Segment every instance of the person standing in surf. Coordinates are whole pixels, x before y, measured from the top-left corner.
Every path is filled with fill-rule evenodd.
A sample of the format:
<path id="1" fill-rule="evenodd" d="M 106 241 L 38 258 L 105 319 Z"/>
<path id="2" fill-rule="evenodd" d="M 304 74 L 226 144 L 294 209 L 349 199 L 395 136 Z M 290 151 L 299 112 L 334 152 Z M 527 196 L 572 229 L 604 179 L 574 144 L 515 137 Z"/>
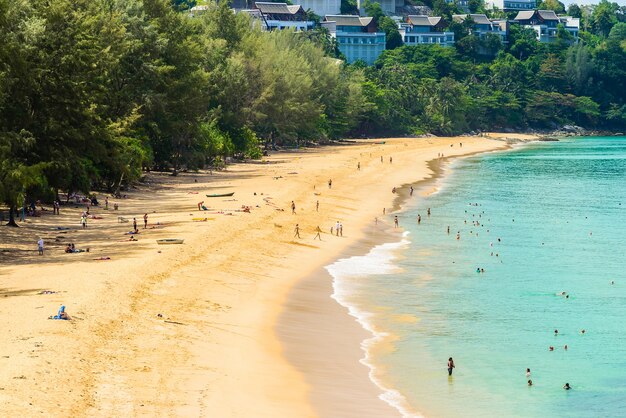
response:
<path id="1" fill-rule="evenodd" d="M 449 376 L 452 376 L 453 369 L 455 368 L 454 362 L 452 357 L 450 357 L 448 361 L 448 372 Z"/>

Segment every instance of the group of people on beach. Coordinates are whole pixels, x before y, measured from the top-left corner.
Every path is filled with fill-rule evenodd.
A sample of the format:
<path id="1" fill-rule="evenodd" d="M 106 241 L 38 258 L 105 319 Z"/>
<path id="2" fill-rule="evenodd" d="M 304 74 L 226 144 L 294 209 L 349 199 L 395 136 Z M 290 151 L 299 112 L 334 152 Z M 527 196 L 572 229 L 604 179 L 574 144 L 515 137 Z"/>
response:
<path id="1" fill-rule="evenodd" d="M 78 249 L 76 248 L 74 243 L 67 243 L 65 249 L 65 253 L 76 253 L 89 252 L 90 250 L 89 248 L 83 249 Z"/>

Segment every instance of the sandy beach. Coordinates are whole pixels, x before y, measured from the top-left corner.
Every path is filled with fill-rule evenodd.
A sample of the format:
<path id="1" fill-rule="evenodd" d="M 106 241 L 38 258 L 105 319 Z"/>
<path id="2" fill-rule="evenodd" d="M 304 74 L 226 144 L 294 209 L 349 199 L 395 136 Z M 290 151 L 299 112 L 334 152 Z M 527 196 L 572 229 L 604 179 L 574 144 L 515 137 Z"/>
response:
<path id="1" fill-rule="evenodd" d="M 183 173 L 177 177 L 156 173 L 147 174 L 147 181 L 122 199 L 109 198 L 109 210 L 104 210 L 104 195 L 99 195 L 100 205 L 89 211 L 102 219 L 89 219 L 85 230 L 79 225 L 83 206 L 63 205 L 60 215 L 52 215 L 51 207 L 41 217 L 29 218 L 22 228 L 0 227 L 0 312 L 4 337 L 0 342 L 0 402 L 4 415 L 85 416 L 334 417 L 394 416 L 395 411 L 377 397 L 379 389 L 367 379 L 368 369 L 358 362 L 365 332 L 330 296 L 330 282 L 320 269 L 343 254 L 360 251 L 381 234 L 400 234 L 399 230 L 389 232 L 394 198 L 408 195 L 407 186 L 433 175 L 427 163 L 443 153 L 445 158 L 505 148 L 513 133 L 506 136 L 399 139 L 276 153 L 260 162 L 232 165 L 222 172 Z M 64 304 L 72 321 L 47 320 Z M 133 216 L 139 224 L 138 242 L 128 241 Z M 62 250 L 69 241 L 90 252 L 67 254 Z M 183 245 L 156 245 L 157 238 L 185 239 Z M 343 238 L 329 235 L 336 221 L 344 223 Z M 45 243 L 45 255 L 37 256 L 36 241 L 41 236 Z M 204 197 L 208 194 L 234 192 L 232 197 Z M 318 225 L 322 229 L 321 241 L 314 239 Z M 148 229 L 143 229 L 143 214 L 148 213 Z M 197 211 L 201 200 L 209 210 Z M 293 238 L 298 223 L 301 238 Z M 372 230 L 376 216 L 379 220 L 378 230 Z"/>

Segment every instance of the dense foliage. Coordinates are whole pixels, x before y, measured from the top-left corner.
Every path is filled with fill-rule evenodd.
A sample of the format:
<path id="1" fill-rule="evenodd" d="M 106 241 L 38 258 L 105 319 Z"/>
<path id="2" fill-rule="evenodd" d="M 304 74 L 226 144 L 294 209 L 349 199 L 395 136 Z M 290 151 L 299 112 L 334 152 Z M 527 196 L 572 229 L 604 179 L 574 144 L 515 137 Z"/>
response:
<path id="1" fill-rule="evenodd" d="M 221 164 L 225 157 L 259 157 L 263 147 L 360 135 L 393 135 L 429 132 L 448 134 L 480 129 L 550 127 L 565 123 L 616 128 L 626 125 L 626 25 L 619 7 L 605 0 L 589 14 L 579 9 L 587 29 L 575 45 L 563 30 L 556 44 L 538 44 L 533 32 L 513 27 L 508 45 L 496 39 L 476 40 L 463 23 L 454 28 L 459 40 L 455 48 L 403 46 L 392 20 L 382 14 L 373 2 L 369 7 L 389 36 L 388 49 L 373 67 L 342 64 L 336 43 L 321 29 L 308 33 L 264 32 L 245 14 L 233 14 L 226 2 L 211 6 L 206 13 L 192 18 L 186 10 L 194 2 L 162 0 L 0 0 L 0 198 L 13 212 L 26 201 L 55 198 L 60 190 L 69 193 L 97 188 L 114 191 L 139 178 L 143 169 L 164 169 L 176 172 Z M 453 11 L 444 0 L 436 0 L 435 6 Z"/>

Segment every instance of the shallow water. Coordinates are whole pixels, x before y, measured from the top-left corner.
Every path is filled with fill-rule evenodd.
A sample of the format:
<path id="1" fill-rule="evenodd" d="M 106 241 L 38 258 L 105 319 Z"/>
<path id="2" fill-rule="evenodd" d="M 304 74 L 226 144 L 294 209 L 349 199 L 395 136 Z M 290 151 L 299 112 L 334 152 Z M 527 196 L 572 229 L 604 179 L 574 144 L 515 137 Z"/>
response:
<path id="1" fill-rule="evenodd" d="M 386 390 L 385 399 L 399 407 L 405 416 L 420 415 L 448 417 L 553 416 L 584 417 L 619 416 L 626 414 L 626 157 L 626 137 L 566 139 L 560 142 L 536 143 L 505 152 L 487 154 L 457 161 L 442 183 L 439 192 L 423 199 L 414 196 L 409 208 L 399 216 L 401 226 L 408 230 L 407 242 L 379 247 L 364 257 L 341 261 L 328 268 L 335 280 L 335 297 L 377 335 L 365 344 L 374 380 Z M 447 376 L 446 363 L 451 355 L 457 366 L 451 379 Z M 531 369 L 532 388 L 527 386 L 526 367 Z M 566 381 L 574 388 L 570 392 L 561 389 Z M 416 222 L 418 212 L 422 217 L 421 225 Z M 570 298 L 558 295 L 566 291 Z M 485 273 L 475 273 L 479 266 Z"/>

